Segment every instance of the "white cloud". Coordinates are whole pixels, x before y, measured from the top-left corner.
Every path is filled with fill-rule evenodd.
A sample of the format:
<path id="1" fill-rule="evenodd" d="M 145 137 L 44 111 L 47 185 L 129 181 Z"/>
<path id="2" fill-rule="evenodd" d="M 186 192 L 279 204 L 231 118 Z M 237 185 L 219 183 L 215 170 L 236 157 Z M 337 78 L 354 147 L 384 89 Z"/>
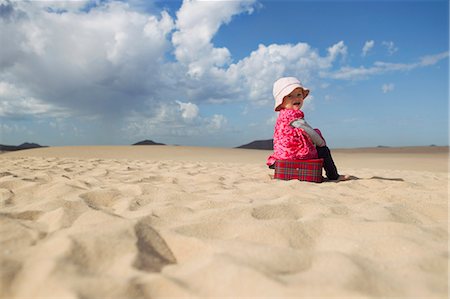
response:
<path id="1" fill-rule="evenodd" d="M 372 40 L 368 41 L 366 41 L 363 47 L 362 52 L 362 56 L 366 56 L 370 50 L 374 47 L 375 42 Z"/>
<path id="2" fill-rule="evenodd" d="M 185 0 L 174 19 L 167 12 L 153 13 L 135 8 L 145 6 L 145 0 L 134 0 L 130 3 L 115 1 L 44 2 L 28 1 L 11 2 L 0 0 L 3 6 L 0 16 L 0 39 L 9 41 L 3 44 L 0 54 L 0 80 L 3 90 L 0 94 L 0 116 L 10 118 L 36 116 L 54 118 L 69 116 L 108 120 L 112 123 L 124 123 L 126 130 L 145 137 L 150 133 L 180 136 L 201 134 L 206 127 L 209 132 L 226 129 L 229 124 L 225 116 L 219 114 L 202 118 L 198 106 L 203 103 L 245 102 L 249 105 L 266 105 L 272 109 L 272 83 L 281 76 L 297 76 L 307 88 L 326 87 L 323 78 L 353 80 L 393 71 L 404 71 L 432 65 L 448 57 L 448 52 L 424 57 L 418 62 L 407 64 L 377 62 L 370 66 L 353 67 L 348 65 L 336 70 L 345 60 L 349 52 L 343 40 L 331 45 L 324 55 L 307 43 L 260 45 L 242 60 L 234 61 L 228 48 L 217 48 L 212 41 L 222 25 L 226 24 L 239 14 L 251 14 L 257 1 L 197 1 Z M 362 52 L 368 53 L 374 45 L 367 41 Z M 394 53 L 397 49 L 393 42 L 384 44 Z M 84 9 L 87 3 L 94 3 L 90 9 Z"/>
<path id="3" fill-rule="evenodd" d="M 22 118 L 31 116 L 34 117 L 66 117 L 70 114 L 66 109 L 58 107 L 57 106 L 35 98 L 22 89 L 10 83 L 0 81 L 0 116 L 3 117 Z"/>
<path id="4" fill-rule="evenodd" d="M 328 55 L 330 62 L 336 61 L 334 60 L 339 56 L 345 57 L 347 54 L 347 48 L 344 43 L 345 42 L 341 41 L 332 46 L 327 49 L 329 56 Z"/>
<path id="5" fill-rule="evenodd" d="M 423 57 L 417 62 L 406 64 L 408 63 L 397 63 L 375 62 L 373 66 L 369 67 L 361 66 L 357 68 L 347 66 L 342 68 L 337 71 L 333 72 L 321 72 L 322 77 L 337 79 L 348 80 L 354 80 L 367 79 L 369 76 L 374 75 L 382 74 L 387 72 L 400 71 L 409 71 L 418 68 L 433 65 L 439 62 L 444 59 L 448 58 L 449 54 L 448 52 L 444 52 L 434 55 L 430 55 Z"/>
<path id="6" fill-rule="evenodd" d="M 423 67 L 433 65 L 437 63 L 441 60 L 446 58 L 449 56 L 449 52 L 444 52 L 439 54 L 433 55 L 428 55 L 421 58 L 419 63 L 417 65 Z"/>
<path id="7" fill-rule="evenodd" d="M 167 13 L 163 12 L 158 16 L 147 15 L 131 10 L 125 3 L 117 2 L 106 3 L 87 12 L 71 11 L 59 14 L 49 12 L 33 2 L 6 2 L 5 14 L 0 17 L 0 40 L 12 40 L 3 46 L 0 58 L 0 80 L 8 83 L 27 82 L 21 86 L 23 91 L 37 99 L 45 100 L 48 104 L 68 108 L 75 114 L 89 114 L 117 116 L 142 104 L 143 100 L 151 95 L 158 95 L 160 83 L 160 74 L 164 72 L 161 60 L 170 45 L 167 37 L 173 28 L 173 21 Z"/>
<path id="8" fill-rule="evenodd" d="M 388 83 L 390 84 L 384 84 L 382 85 L 382 89 L 383 93 L 387 93 L 393 91 L 395 86 L 394 85 L 393 83 Z"/>
<path id="9" fill-rule="evenodd" d="M 231 63 L 231 56 L 228 48 L 215 48 L 211 41 L 221 25 L 230 22 L 233 15 L 239 14 L 244 12 L 251 13 L 254 1 L 199 1 L 185 0 L 177 13 L 176 30 L 173 34 L 172 41 L 175 48 L 175 55 L 178 61 L 186 65 L 188 69 L 187 74 L 193 77 L 197 77 L 203 75 L 205 71 L 212 67 L 221 67 Z"/>
<path id="10" fill-rule="evenodd" d="M 389 55 L 393 55 L 394 53 L 398 51 L 398 47 L 395 46 L 394 42 L 390 41 L 384 41 L 383 40 L 382 45 L 386 47 L 387 50 Z"/>
<path id="11" fill-rule="evenodd" d="M 189 120 L 195 119 L 198 115 L 199 114 L 199 110 L 198 106 L 192 103 L 185 103 L 178 101 L 175 102 L 180 106 L 181 114 L 181 115 L 184 119 Z"/>
<path id="12" fill-rule="evenodd" d="M 309 86 L 320 70 L 327 70 L 332 67 L 334 61 L 339 57 L 344 57 L 347 52 L 347 46 L 341 41 L 336 44 L 329 47 L 327 56 L 320 56 L 317 50 L 312 48 L 308 44 L 303 43 L 280 45 L 274 44 L 267 46 L 261 45 L 247 57 L 235 64 L 230 65 L 226 72 L 226 78 L 230 79 L 235 82 L 234 86 L 240 86 L 240 95 L 258 105 L 264 105 L 273 102 L 272 93 L 272 86 L 275 79 L 284 76 L 295 76 L 299 78 L 305 86 Z"/>
<path id="13" fill-rule="evenodd" d="M 212 131 L 217 131 L 221 130 L 227 125 L 228 121 L 226 117 L 222 115 L 218 114 L 214 114 L 211 118 L 207 120 L 208 125 L 207 126 L 208 129 Z"/>
<path id="14" fill-rule="evenodd" d="M 152 136 L 160 137 L 164 138 L 168 136 L 206 136 L 209 134 L 213 134 L 220 130 L 226 130 L 228 122 L 225 116 L 219 114 L 215 114 L 210 117 L 201 117 L 199 109 L 194 103 L 173 102 L 161 103 L 154 111 L 152 115 L 148 116 L 144 116 L 139 113 L 135 113 L 125 119 L 125 125 L 123 130 L 130 136 L 137 138 Z"/>
<path id="15" fill-rule="evenodd" d="M 64 0 L 54 0 L 50 1 L 34 0 L 29 0 L 29 2 L 33 2 L 33 6 L 38 9 L 42 9 L 48 12 L 53 13 L 76 12 L 86 7 L 86 5 L 90 4 L 92 5 L 97 4 L 101 1 L 97 0 L 68 0 L 70 1 Z M 20 0 L 9 0 L 9 2 L 24 2 L 26 1 Z M 0 3 L 2 2 L 7 4 L 8 0 L 2 0 Z"/>

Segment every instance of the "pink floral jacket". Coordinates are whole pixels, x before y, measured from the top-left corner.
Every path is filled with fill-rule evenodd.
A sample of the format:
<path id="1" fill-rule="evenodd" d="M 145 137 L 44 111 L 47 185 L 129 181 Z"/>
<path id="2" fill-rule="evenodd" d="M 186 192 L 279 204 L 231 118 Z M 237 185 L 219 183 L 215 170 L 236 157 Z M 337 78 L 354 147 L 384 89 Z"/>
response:
<path id="1" fill-rule="evenodd" d="M 283 109 L 279 111 L 279 115 L 276 122 L 273 140 L 274 153 L 268 157 L 266 164 L 269 166 L 275 163 L 275 161 L 279 159 L 283 160 L 290 159 L 315 159 L 318 157 L 316 148 L 313 142 L 307 133 L 303 129 L 290 126 L 291 122 L 297 119 L 304 118 L 304 114 L 301 110 Z"/>

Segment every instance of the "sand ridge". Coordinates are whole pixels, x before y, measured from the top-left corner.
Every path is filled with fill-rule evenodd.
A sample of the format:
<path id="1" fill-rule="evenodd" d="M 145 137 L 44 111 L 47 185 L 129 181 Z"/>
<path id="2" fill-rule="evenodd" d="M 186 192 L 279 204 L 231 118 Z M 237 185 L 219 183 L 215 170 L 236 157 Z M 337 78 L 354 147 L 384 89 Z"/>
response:
<path id="1" fill-rule="evenodd" d="M 269 178 L 270 171 L 261 163 L 253 163 L 245 157 L 227 157 L 225 162 L 159 159 L 76 158 L 2 155 L 0 175 L 0 251 L 0 298 L 165 298 L 170 297 L 197 298 L 279 297 L 364 298 L 394 297 L 448 298 L 448 227 L 447 198 L 448 175 L 444 172 L 358 168 L 341 168 L 361 179 L 347 182 L 315 184 L 295 181 L 276 181 Z M 203 156 L 212 153 L 204 149 Z"/>

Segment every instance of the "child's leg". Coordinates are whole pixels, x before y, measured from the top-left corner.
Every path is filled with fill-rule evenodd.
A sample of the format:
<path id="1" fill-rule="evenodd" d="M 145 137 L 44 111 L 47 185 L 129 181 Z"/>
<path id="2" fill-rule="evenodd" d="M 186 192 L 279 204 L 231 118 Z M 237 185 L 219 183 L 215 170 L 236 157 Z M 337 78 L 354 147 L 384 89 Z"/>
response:
<path id="1" fill-rule="evenodd" d="M 331 153 L 328 147 L 326 146 L 322 146 L 324 147 L 316 147 L 318 154 L 318 158 L 320 158 L 324 160 L 324 162 L 323 166 L 325 170 L 327 178 L 331 180 L 336 180 L 340 177 L 339 176 L 337 169 L 332 158 Z"/>

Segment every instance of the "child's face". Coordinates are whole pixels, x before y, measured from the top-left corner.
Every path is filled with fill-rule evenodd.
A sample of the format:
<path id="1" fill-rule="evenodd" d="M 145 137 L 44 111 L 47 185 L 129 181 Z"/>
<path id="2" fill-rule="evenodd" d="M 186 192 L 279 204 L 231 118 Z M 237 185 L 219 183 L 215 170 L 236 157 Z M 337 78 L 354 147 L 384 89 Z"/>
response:
<path id="1" fill-rule="evenodd" d="M 286 109 L 299 110 L 301 109 L 303 105 L 304 97 L 303 89 L 301 88 L 296 88 L 288 95 L 283 98 L 283 101 L 281 107 L 282 108 Z"/>

